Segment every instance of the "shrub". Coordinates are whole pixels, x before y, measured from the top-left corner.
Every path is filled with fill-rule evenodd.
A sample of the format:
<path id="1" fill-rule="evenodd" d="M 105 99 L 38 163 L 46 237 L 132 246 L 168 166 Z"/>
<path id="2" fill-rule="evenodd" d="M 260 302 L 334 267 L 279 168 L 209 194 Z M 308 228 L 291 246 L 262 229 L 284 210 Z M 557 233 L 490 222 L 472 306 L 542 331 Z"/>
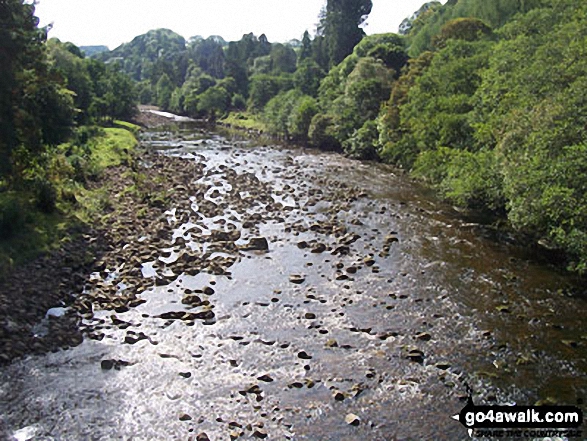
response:
<path id="1" fill-rule="evenodd" d="M 36 205 L 40 211 L 49 214 L 54 212 L 56 208 L 57 196 L 57 192 L 53 184 L 49 181 L 45 179 L 40 179 L 35 186 L 35 199 Z"/>
<path id="2" fill-rule="evenodd" d="M 335 125 L 332 116 L 324 114 L 318 114 L 313 117 L 309 129 L 308 136 L 311 145 L 322 150 L 328 150 L 341 151 L 341 145 L 334 135 L 335 131 Z"/>
<path id="3" fill-rule="evenodd" d="M 7 239 L 22 228 L 25 222 L 25 217 L 23 208 L 17 199 L 10 197 L 0 198 L 0 239 Z"/>

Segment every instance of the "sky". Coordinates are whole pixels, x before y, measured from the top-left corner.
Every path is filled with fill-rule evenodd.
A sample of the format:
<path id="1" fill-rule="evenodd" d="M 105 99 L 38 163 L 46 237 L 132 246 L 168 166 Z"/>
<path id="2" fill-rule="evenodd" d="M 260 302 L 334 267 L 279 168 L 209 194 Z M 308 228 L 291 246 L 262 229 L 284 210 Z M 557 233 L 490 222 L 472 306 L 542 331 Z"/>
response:
<path id="1" fill-rule="evenodd" d="M 69 41 L 79 46 L 94 45 L 105 45 L 112 49 L 152 29 L 168 28 L 188 39 L 199 34 L 205 38 L 211 35 L 221 35 L 226 41 L 240 40 L 243 34 L 251 32 L 258 36 L 264 33 L 271 42 L 286 42 L 294 38 L 301 39 L 305 29 L 314 35 L 320 11 L 327 0 L 297 0 L 293 1 L 275 0 L 74 0 L 39 0 L 35 12 L 42 26 L 53 24 L 48 37 L 55 37 L 65 42 Z M 373 8 L 364 28 L 367 34 L 397 32 L 399 24 L 424 4 L 427 0 L 373 0 Z"/>

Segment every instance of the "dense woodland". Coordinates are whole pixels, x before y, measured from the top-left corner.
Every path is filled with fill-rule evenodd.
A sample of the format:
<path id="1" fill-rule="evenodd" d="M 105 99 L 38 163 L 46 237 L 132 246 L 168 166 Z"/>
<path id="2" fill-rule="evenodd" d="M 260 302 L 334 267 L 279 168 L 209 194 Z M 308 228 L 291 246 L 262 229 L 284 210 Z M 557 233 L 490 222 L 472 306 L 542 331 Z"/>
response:
<path id="1" fill-rule="evenodd" d="M 33 181 L 39 202 L 55 185 L 46 172 L 56 146 L 75 138 L 63 158 L 74 168 L 83 159 L 82 148 L 90 126 L 132 116 L 136 101 L 194 117 L 256 120 L 269 132 L 295 142 L 344 153 L 360 159 L 380 160 L 395 165 L 428 182 L 455 205 L 490 211 L 549 248 L 566 251 L 569 269 L 583 273 L 587 270 L 587 40 L 587 4 L 570 0 L 449 0 L 445 5 L 430 1 L 403 22 L 399 33 L 366 36 L 361 26 L 371 11 L 371 0 L 328 0 L 321 14 L 317 30 L 289 43 L 270 43 L 264 35 L 245 34 L 240 41 L 227 42 L 219 36 L 184 38 L 168 29 L 153 30 L 112 51 L 88 47 L 89 59 L 74 45 L 46 39 L 46 30 L 38 28 L 33 6 L 18 0 L 0 0 L 0 79 L 2 187 L 5 192 Z"/>

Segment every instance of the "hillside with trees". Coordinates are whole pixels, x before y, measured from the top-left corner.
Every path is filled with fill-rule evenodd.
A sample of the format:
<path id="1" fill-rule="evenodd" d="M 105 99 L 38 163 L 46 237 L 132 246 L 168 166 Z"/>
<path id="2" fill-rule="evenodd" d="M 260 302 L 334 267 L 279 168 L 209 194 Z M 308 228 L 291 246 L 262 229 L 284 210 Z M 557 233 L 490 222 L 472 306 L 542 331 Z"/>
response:
<path id="1" fill-rule="evenodd" d="M 62 223 L 69 223 L 65 219 L 77 210 L 81 210 L 80 195 L 87 192 L 88 181 L 99 174 L 103 164 L 99 154 L 110 154 L 108 148 L 126 149 L 134 144 L 134 137 L 126 130 L 112 127 L 116 119 L 129 119 L 137 111 L 133 81 L 115 66 L 108 66 L 99 61 L 85 57 L 80 49 L 71 43 L 63 43 L 56 39 L 47 40 L 47 29 L 39 28 L 34 5 L 20 0 L 1 0 L 0 6 L 0 275 L 15 261 L 21 260 L 50 245 L 51 241 L 60 240 L 58 231 Z"/>
<path id="2" fill-rule="evenodd" d="M 587 205 L 584 194 L 585 159 L 584 88 L 585 6 L 569 0 L 503 0 L 495 1 L 467 0 L 427 3 L 402 23 L 401 34 L 382 34 L 366 37 L 362 26 L 373 5 L 367 0 L 342 1 L 328 0 L 321 14 L 316 36 L 307 32 L 293 45 L 268 42 L 267 37 L 247 34 L 239 41 L 227 42 L 217 37 L 184 39 L 168 30 L 153 31 L 109 53 L 100 53 L 100 58 L 119 65 L 139 82 L 139 100 L 194 117 L 221 118 L 231 112 L 241 112 L 230 118 L 231 123 L 247 120 L 282 138 L 324 149 L 341 151 L 356 158 L 381 160 L 401 167 L 429 183 L 456 205 L 490 211 L 508 219 L 512 226 L 552 249 L 563 249 L 570 256 L 569 267 L 582 272 L 587 270 Z"/>
<path id="3" fill-rule="evenodd" d="M 227 42 L 220 36 L 184 38 L 168 29 L 155 29 L 109 52 L 97 52 L 90 59 L 72 44 L 45 40 L 46 31 L 38 28 L 32 6 L 14 0 L 1 3 L 4 9 L 19 12 L 2 15 L 2 40 L 6 41 L 0 62 L 2 85 L 0 100 L 3 122 L 0 135 L 4 185 L 11 186 L 25 180 L 26 170 L 44 168 L 37 163 L 55 146 L 68 139 L 86 124 L 105 123 L 132 115 L 136 97 L 142 104 L 155 104 L 163 109 L 197 118 L 222 119 L 230 115 L 229 122 L 257 127 L 288 140 L 362 159 L 381 160 L 404 169 L 430 184 L 455 205 L 489 211 L 507 220 L 511 226 L 551 249 L 563 250 L 569 256 L 568 267 L 583 273 L 587 268 L 587 239 L 585 88 L 586 6 L 567 0 L 503 0 L 495 1 L 467 0 L 427 3 L 402 23 L 401 34 L 379 34 L 366 37 L 362 27 L 372 7 L 371 0 L 326 1 L 315 36 L 306 31 L 300 40 L 272 44 L 265 35 L 246 34 L 238 41 Z M 6 29 L 19 29 L 15 35 Z"/>

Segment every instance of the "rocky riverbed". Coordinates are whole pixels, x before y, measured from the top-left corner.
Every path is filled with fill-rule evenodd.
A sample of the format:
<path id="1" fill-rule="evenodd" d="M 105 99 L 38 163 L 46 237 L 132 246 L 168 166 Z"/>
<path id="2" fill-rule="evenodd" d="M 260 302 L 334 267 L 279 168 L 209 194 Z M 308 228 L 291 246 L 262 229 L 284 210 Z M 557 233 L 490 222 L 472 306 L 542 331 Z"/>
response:
<path id="1" fill-rule="evenodd" d="M 39 355 L 18 360 L 3 369 L 0 375 L 0 420 L 5 434 L 23 439 L 279 439 L 324 440 L 468 439 L 465 429 L 450 417 L 462 409 L 470 386 L 478 403 L 543 401 L 582 405 L 586 389 L 584 299 L 572 297 L 577 290 L 562 276 L 511 246 L 485 237 L 487 230 L 440 203 L 390 170 L 350 161 L 340 156 L 260 144 L 187 126 L 181 130 L 159 130 L 144 134 L 145 151 L 134 170 L 110 169 L 112 211 L 97 230 L 82 233 L 83 242 L 59 257 L 73 260 L 53 284 L 46 278 L 47 291 L 59 286 L 63 294 L 17 305 L 37 312 L 0 336 L 6 347 L 4 361 L 36 351 Z M 67 309 L 53 310 L 54 317 L 42 318 L 41 312 L 58 305 Z M 70 349 L 44 353 L 68 345 Z M 50 303 L 65 298 L 64 305 Z"/>

